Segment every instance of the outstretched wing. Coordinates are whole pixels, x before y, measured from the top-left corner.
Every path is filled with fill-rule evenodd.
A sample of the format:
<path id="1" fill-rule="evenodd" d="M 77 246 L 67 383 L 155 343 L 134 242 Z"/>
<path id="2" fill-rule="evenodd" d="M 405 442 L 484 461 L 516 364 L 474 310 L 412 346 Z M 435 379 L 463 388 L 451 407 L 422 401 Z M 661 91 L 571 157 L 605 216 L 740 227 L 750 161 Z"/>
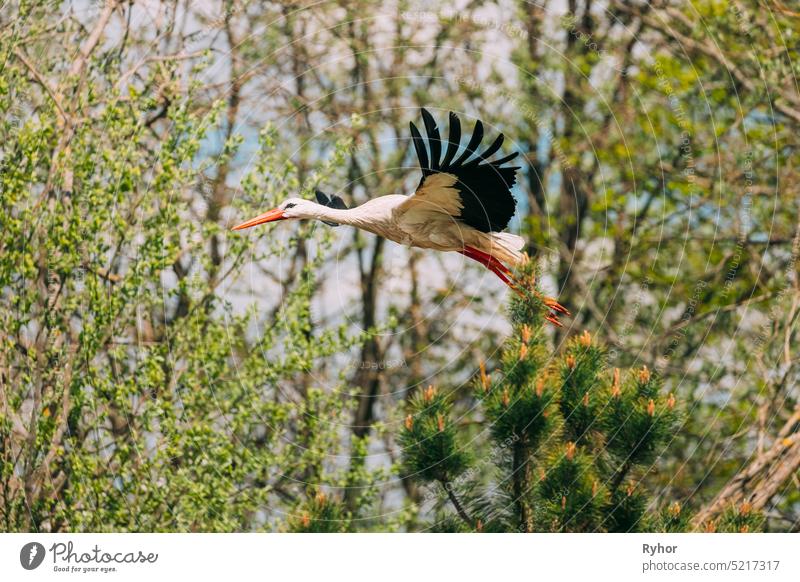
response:
<path id="1" fill-rule="evenodd" d="M 420 205 L 434 207 L 480 231 L 486 232 L 503 231 L 515 213 L 516 201 L 510 191 L 516 180 L 515 174 L 519 167 L 503 167 L 503 165 L 516 157 L 519 151 L 495 161 L 487 161 L 500 149 L 505 136 L 501 134 L 481 153 L 476 153 L 485 134 L 482 121 L 477 121 L 470 140 L 460 155 L 461 127 L 459 119 L 453 112 L 449 113 L 449 136 L 447 142 L 443 142 L 434 118 L 426 109 L 421 110 L 427 136 L 427 143 L 413 122 L 409 126 L 423 175 L 415 193 L 403 206 L 405 211 Z M 445 180 L 435 177 L 444 174 L 451 175 L 452 179 Z M 442 158 L 442 143 L 446 143 L 446 149 Z"/>

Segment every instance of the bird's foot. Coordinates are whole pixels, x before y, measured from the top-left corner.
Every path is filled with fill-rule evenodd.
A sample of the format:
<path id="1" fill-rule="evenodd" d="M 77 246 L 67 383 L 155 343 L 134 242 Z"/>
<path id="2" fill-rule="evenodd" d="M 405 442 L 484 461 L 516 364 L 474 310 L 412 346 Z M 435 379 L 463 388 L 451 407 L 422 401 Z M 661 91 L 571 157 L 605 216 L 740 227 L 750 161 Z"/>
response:
<path id="1" fill-rule="evenodd" d="M 563 327 L 563 323 L 558 319 L 557 315 L 551 314 L 547 314 L 544 319 L 558 327 Z"/>
<path id="2" fill-rule="evenodd" d="M 536 294 L 550 311 L 548 315 L 544 317 L 548 321 L 559 327 L 563 327 L 563 325 L 559 319 L 560 315 L 570 316 L 571 314 L 569 310 L 552 297 L 544 296 L 537 292 Z"/>
<path id="3" fill-rule="evenodd" d="M 512 273 L 507 269 L 501 270 L 491 263 L 486 264 L 487 268 L 495 274 L 510 288 L 520 297 L 524 299 L 525 295 L 524 288 L 520 285 L 519 281 L 514 278 Z"/>
<path id="4" fill-rule="evenodd" d="M 542 300 L 545 306 L 550 310 L 544 319 L 549 322 L 558 327 L 563 327 L 563 323 L 559 319 L 560 315 L 570 316 L 571 314 L 569 310 L 552 297 L 544 296 L 534 290 L 533 294 Z M 520 298 L 526 298 L 526 289 L 522 282 L 512 275 L 509 275 L 508 286 L 517 293 Z"/>
<path id="5" fill-rule="evenodd" d="M 544 319 L 559 327 L 564 327 L 559 319 L 560 315 L 571 315 L 569 311 L 553 298 L 541 295 L 533 286 L 534 279 L 524 280 L 517 278 L 512 271 L 492 255 L 471 247 L 465 247 L 462 254 L 482 264 L 496 275 L 521 298 L 525 298 L 529 291 L 540 299 L 550 311 Z"/>
<path id="6" fill-rule="evenodd" d="M 550 309 L 560 314 L 563 314 L 567 316 L 571 315 L 570 311 L 565 307 L 559 303 L 555 299 L 551 297 L 543 296 L 542 299 L 543 303 Z"/>
<path id="7" fill-rule="evenodd" d="M 571 314 L 569 310 L 552 297 L 542 295 L 537 291 L 533 289 L 532 293 L 539 298 L 550 311 L 545 317 L 545 320 L 558 327 L 563 327 L 563 323 L 559 319 L 560 315 L 570 316 Z M 526 286 L 524 282 L 517 278 L 508 270 L 508 280 L 507 284 L 523 299 L 526 295 Z"/>

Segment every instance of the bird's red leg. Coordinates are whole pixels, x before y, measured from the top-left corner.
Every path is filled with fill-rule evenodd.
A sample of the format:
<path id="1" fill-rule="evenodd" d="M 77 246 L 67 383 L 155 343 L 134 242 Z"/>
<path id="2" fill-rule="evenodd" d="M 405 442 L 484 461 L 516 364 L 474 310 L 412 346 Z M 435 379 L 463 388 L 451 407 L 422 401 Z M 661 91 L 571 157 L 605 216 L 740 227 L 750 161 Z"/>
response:
<path id="1" fill-rule="evenodd" d="M 571 312 L 565 307 L 559 303 L 553 297 L 543 296 L 542 299 L 544 304 L 550 309 L 559 313 L 569 316 L 571 315 Z"/>
<path id="2" fill-rule="evenodd" d="M 469 247 L 465 247 L 464 251 L 458 251 L 462 254 L 482 264 L 496 275 L 507 285 L 521 296 L 524 295 L 522 291 L 516 284 L 516 282 L 512 282 L 509 278 L 511 272 L 501 264 L 500 265 L 504 270 L 499 270 L 492 260 L 490 260 L 486 254 Z"/>
<path id="3" fill-rule="evenodd" d="M 473 247 L 466 246 L 463 254 L 483 264 L 502 279 L 508 286 L 515 290 L 518 294 L 523 295 L 520 289 L 523 286 L 514 277 L 511 271 L 495 257 L 491 255 Z M 561 305 L 558 301 L 551 297 L 540 295 L 537 291 L 533 291 L 552 312 L 544 318 L 559 327 L 563 324 L 558 320 L 559 314 L 571 315 L 568 309 Z"/>
<path id="4" fill-rule="evenodd" d="M 473 247 L 465 246 L 465 255 L 481 263 L 494 273 L 510 287 L 521 296 L 524 296 L 524 286 L 514 276 L 510 269 L 493 256 Z"/>
<path id="5" fill-rule="evenodd" d="M 514 280 L 509 278 L 506 274 L 499 270 L 493 265 L 490 263 L 484 263 L 486 267 L 494 273 L 505 283 L 513 290 L 521 296 L 525 295 L 521 289 L 520 289 Z"/>
<path id="6" fill-rule="evenodd" d="M 492 263 L 496 269 L 501 271 L 510 276 L 512 275 L 511 270 L 502 263 L 495 257 L 491 255 L 473 247 L 466 246 L 465 250 L 483 259 L 481 262 L 485 262 L 484 261 Z"/>

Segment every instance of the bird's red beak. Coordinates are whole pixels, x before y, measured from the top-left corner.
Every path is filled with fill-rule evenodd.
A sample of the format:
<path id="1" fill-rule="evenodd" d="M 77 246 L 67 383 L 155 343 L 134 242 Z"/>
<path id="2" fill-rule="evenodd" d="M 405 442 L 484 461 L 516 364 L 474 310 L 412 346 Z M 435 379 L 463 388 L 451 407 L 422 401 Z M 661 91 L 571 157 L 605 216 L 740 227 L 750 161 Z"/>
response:
<path id="1" fill-rule="evenodd" d="M 274 221 L 287 219 L 281 209 L 273 209 L 252 219 L 247 221 L 232 228 L 232 230 L 240 230 L 252 227 L 258 225 Z"/>

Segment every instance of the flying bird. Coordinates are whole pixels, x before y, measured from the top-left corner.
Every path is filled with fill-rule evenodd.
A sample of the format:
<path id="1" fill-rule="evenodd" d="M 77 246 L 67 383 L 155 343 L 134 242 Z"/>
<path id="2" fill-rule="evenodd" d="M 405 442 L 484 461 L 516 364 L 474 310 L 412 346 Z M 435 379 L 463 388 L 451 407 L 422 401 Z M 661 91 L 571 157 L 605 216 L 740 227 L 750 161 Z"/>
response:
<path id="1" fill-rule="evenodd" d="M 299 198 L 289 198 L 273 209 L 234 227 L 239 230 L 270 222 L 291 219 L 316 219 L 330 226 L 349 225 L 378 235 L 403 245 L 459 253 L 482 264 L 518 293 L 522 294 L 522 286 L 506 264 L 512 267 L 520 265 L 524 261 L 522 237 L 504 231 L 515 213 L 516 201 L 509 189 L 515 184 L 518 166 L 505 166 L 519 155 L 519 151 L 489 162 L 491 157 L 500 150 L 505 138 L 502 133 L 481 153 L 477 153 L 484 136 L 484 126 L 480 120 L 476 121 L 471 137 L 465 147 L 461 150 L 461 124 L 457 115 L 449 112 L 449 135 L 447 141 L 443 141 L 434 118 L 425 108 L 421 112 L 427 137 L 427 143 L 414 123 L 410 122 L 410 131 L 422 175 L 413 195 L 387 195 L 375 198 L 357 207 L 349 208 L 340 197 L 316 190 L 316 202 Z M 559 315 L 570 313 L 553 298 L 542 297 L 550 312 L 546 319 L 560 326 Z"/>

